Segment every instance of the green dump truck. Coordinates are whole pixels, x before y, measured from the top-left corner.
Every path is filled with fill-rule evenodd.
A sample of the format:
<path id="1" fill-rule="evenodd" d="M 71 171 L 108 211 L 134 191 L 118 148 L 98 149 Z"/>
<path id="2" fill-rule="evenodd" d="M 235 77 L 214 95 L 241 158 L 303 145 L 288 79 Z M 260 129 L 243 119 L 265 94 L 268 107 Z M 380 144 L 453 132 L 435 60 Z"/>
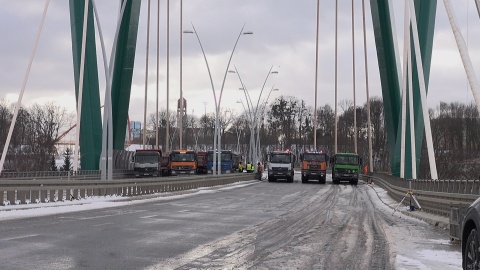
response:
<path id="1" fill-rule="evenodd" d="M 332 180 L 333 184 L 338 184 L 342 181 L 348 181 L 355 186 L 358 183 L 359 175 L 361 168 L 362 161 L 361 157 L 357 154 L 353 153 L 337 153 L 330 158 L 330 162 L 332 169 Z"/>

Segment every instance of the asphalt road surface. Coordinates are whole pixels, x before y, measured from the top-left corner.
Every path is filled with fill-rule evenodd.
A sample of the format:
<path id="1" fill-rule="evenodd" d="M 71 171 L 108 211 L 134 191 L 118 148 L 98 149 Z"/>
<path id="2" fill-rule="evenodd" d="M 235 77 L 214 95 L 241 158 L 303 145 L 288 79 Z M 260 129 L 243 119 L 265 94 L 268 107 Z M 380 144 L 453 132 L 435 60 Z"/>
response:
<path id="1" fill-rule="evenodd" d="M 442 254 L 454 254 L 458 260 L 460 246 L 449 242 L 448 232 L 433 227 L 423 222 L 398 214 L 392 215 L 392 210 L 383 204 L 373 189 L 360 180 L 357 187 L 347 184 L 333 185 L 329 177 L 325 185 L 315 183 L 301 184 L 296 174 L 295 183 L 277 182 L 255 182 L 247 186 L 231 189 L 216 189 L 175 199 L 162 201 L 149 201 L 145 203 L 114 208 L 0 222 L 0 269 L 199 269 L 460 269 L 461 261 L 441 260 Z"/>

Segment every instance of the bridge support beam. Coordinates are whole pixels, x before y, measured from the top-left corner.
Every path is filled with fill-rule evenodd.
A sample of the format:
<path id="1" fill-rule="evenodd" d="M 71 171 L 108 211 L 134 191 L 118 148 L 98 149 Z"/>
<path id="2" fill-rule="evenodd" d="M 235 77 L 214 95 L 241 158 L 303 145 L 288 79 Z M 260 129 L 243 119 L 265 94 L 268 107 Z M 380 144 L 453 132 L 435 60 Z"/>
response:
<path id="1" fill-rule="evenodd" d="M 406 131 L 401 131 L 401 91 L 400 60 L 394 28 L 394 19 L 390 0 L 370 0 L 375 39 L 377 50 L 377 55 L 381 82 L 385 116 L 385 125 L 387 132 L 390 157 L 390 163 L 392 174 L 396 176 L 400 176 L 400 166 L 401 132 L 410 132 L 409 124 L 407 123 Z M 415 5 L 422 58 L 426 86 L 428 87 L 436 10 L 437 0 L 416 0 Z M 415 132 L 416 160 L 420 162 L 424 130 L 424 126 L 420 96 L 420 91 L 416 67 L 413 70 L 413 96 L 414 106 Z M 412 174 L 411 157 L 411 145 L 410 136 L 406 136 L 406 142 L 405 177 L 410 178 Z M 413 67 L 415 67 L 416 60 L 413 56 Z M 417 161 L 417 172 L 420 165 Z M 409 119 L 409 113 L 407 110 L 407 119 Z"/>
<path id="2" fill-rule="evenodd" d="M 124 145 L 129 106 L 137 37 L 141 0 L 123 0 L 121 4 L 127 1 L 119 32 L 115 58 L 112 86 L 113 144 L 115 149 L 124 150 Z M 93 15 L 93 5 L 89 4 L 85 57 L 85 65 L 80 138 L 81 154 L 81 170 L 98 170 L 102 146 L 102 135 L 101 112 L 95 34 Z M 81 52 L 84 9 L 84 1 L 70 0 L 70 14 L 74 71 L 76 94 L 78 99 L 78 87 Z"/>
<path id="3" fill-rule="evenodd" d="M 80 157 L 82 170 L 99 170 L 99 161 L 101 150 L 101 137 L 102 131 L 98 73 L 97 64 L 96 47 L 92 5 L 89 5 L 85 57 L 85 66 L 82 99 L 82 109 L 80 137 L 81 155 Z M 75 86 L 75 92 L 78 101 L 81 52 L 84 9 L 84 2 L 80 1 L 70 0 L 70 15 L 73 57 Z M 76 150 L 75 154 L 78 154 L 78 150 Z"/>
<path id="4" fill-rule="evenodd" d="M 134 65 L 137 37 L 140 12 L 141 0 L 124 0 L 121 2 L 127 1 L 119 32 L 116 50 L 115 60 L 112 83 L 112 95 L 113 148 L 116 150 L 124 150 L 124 146 L 126 133 L 126 127 L 128 118 L 128 114 L 132 80 Z"/>

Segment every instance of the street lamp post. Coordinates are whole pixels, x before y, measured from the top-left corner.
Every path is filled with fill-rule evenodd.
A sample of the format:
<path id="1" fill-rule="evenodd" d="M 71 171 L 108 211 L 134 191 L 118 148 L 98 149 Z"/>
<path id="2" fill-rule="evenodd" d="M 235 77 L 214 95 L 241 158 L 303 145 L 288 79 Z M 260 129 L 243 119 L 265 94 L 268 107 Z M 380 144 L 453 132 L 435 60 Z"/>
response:
<path id="1" fill-rule="evenodd" d="M 254 106 L 247 89 L 245 86 L 236 66 L 234 71 L 228 71 L 231 73 L 236 73 L 239 79 L 242 86 L 243 87 L 239 89 L 244 91 L 245 97 L 247 101 L 247 106 L 249 111 L 250 119 L 250 153 L 250 157 L 252 162 L 256 162 L 259 157 L 259 128 L 258 121 L 259 123 L 258 114 L 258 109 L 260 102 L 261 97 L 267 81 L 271 73 L 272 74 L 278 74 L 278 71 L 272 71 L 274 65 L 272 65 L 265 79 L 256 104 L 254 108 Z M 271 93 L 274 89 L 273 86 L 268 95 L 267 100 Z"/>
<path id="2" fill-rule="evenodd" d="M 274 88 L 274 86 L 272 86 L 271 90 L 270 90 L 268 95 L 263 104 L 264 104 L 261 111 L 260 116 L 260 120 L 261 118 L 263 123 L 264 116 L 270 95 L 273 91 L 279 91 L 279 89 L 278 88 Z M 258 122 L 257 132 L 257 157 L 260 157 L 261 153 L 260 136 L 260 122 Z"/>
<path id="3" fill-rule="evenodd" d="M 216 172 L 216 167 L 218 166 L 218 175 L 222 174 L 221 173 L 221 167 L 217 165 L 221 163 L 221 134 L 219 124 L 220 105 L 227 73 L 234 53 L 239 40 L 241 35 L 249 35 L 254 33 L 249 31 L 243 33 L 244 26 L 242 27 L 240 32 L 237 38 L 231 53 L 225 72 L 219 95 L 218 102 L 217 99 L 216 93 L 212 77 L 208 62 L 200 38 L 192 22 L 193 31 L 186 30 L 182 33 L 194 33 L 196 36 L 203 54 L 209 75 L 210 80 L 215 104 L 215 121 L 214 148 L 214 152 L 217 151 L 217 155 L 214 154 L 212 171 L 215 176 Z"/>
<path id="4" fill-rule="evenodd" d="M 183 90 L 182 86 L 183 70 L 182 66 L 183 46 L 183 35 L 180 33 L 180 106 L 179 127 L 179 149 L 183 149 L 182 144 L 183 146 L 183 115 L 184 109 Z M 181 32 L 183 28 L 183 0 L 180 0 L 180 31 Z"/>

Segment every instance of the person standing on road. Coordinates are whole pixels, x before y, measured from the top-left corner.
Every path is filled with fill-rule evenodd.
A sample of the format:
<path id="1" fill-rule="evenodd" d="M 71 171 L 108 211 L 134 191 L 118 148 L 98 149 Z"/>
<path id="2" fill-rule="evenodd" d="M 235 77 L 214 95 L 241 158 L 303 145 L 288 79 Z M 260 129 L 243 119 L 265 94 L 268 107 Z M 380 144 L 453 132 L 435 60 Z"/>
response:
<path id="1" fill-rule="evenodd" d="M 262 179 L 263 169 L 263 167 L 260 162 L 258 162 L 257 167 L 257 172 L 255 176 L 255 179 L 260 180 Z"/>

